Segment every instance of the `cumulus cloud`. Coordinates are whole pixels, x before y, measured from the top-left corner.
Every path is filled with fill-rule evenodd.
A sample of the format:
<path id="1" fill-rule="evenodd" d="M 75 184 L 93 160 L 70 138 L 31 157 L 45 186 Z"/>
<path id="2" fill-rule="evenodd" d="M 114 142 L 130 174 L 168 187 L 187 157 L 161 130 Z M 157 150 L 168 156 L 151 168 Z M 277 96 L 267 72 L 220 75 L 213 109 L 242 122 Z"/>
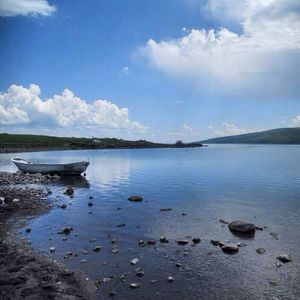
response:
<path id="1" fill-rule="evenodd" d="M 0 0 L 0 16 L 7 17 L 11 17 L 20 15 L 23 16 L 50 16 L 54 11 L 55 13 L 56 9 L 54 5 L 50 5 L 47 0 Z"/>
<path id="2" fill-rule="evenodd" d="M 122 130 L 139 133 L 145 132 L 147 128 L 140 123 L 129 120 L 129 112 L 127 108 L 119 108 L 117 105 L 106 100 L 96 100 L 91 103 L 85 101 L 74 95 L 74 93 L 67 88 L 60 94 L 44 100 L 40 98 L 41 91 L 38 85 L 32 84 L 28 88 L 21 86 L 13 85 L 8 88 L 7 92 L 0 93 L 0 125 L 5 128 L 11 127 L 15 125 L 23 125 L 29 127 L 48 127 L 52 128 L 55 134 L 55 128 L 73 129 L 77 128 L 89 130 L 94 134 L 101 129 L 117 130 Z"/>
<path id="3" fill-rule="evenodd" d="M 236 20 L 242 28 L 242 33 L 235 32 L 227 28 L 213 29 L 194 29 L 187 31 L 184 36 L 176 39 L 157 41 L 149 39 L 146 45 L 139 50 L 148 59 L 151 65 L 169 74 L 183 78 L 197 84 L 210 80 L 218 84 L 228 91 L 248 96 L 295 97 L 300 95 L 300 0 L 209 0 L 203 8 L 215 17 Z"/>
<path id="4" fill-rule="evenodd" d="M 223 122 L 222 121 L 221 126 L 214 126 L 212 125 L 208 126 L 209 129 L 214 137 L 222 136 L 235 135 L 244 134 L 261 131 L 266 130 L 263 128 L 257 128 L 259 127 L 251 128 L 243 128 L 239 127 L 233 123 L 229 122 Z"/>
<path id="5" fill-rule="evenodd" d="M 292 119 L 291 126 L 300 127 L 300 115 L 296 116 Z"/>

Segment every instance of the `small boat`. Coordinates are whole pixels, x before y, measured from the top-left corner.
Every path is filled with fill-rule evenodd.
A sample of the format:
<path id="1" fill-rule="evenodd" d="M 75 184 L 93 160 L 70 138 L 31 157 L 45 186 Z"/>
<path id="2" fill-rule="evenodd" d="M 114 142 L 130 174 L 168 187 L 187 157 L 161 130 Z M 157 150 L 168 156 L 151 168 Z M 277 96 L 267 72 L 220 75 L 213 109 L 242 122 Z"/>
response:
<path id="1" fill-rule="evenodd" d="M 89 164 L 89 162 L 88 161 L 84 161 L 72 163 L 62 164 L 48 164 L 36 163 L 32 162 L 16 157 L 12 159 L 12 161 L 16 166 L 19 170 L 25 173 L 32 173 L 30 174 L 36 173 L 47 174 L 54 175 L 52 174 L 63 175 L 79 175 L 84 172 L 87 168 Z"/>

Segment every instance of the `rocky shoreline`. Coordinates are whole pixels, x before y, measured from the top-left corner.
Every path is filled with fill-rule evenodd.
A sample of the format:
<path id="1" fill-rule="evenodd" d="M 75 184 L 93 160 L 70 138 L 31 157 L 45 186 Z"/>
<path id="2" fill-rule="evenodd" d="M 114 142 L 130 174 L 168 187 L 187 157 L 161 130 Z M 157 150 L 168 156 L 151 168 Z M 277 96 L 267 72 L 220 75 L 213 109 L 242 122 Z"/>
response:
<path id="1" fill-rule="evenodd" d="M 93 283 L 85 278 L 84 274 L 74 272 L 48 258 L 39 255 L 32 250 L 26 239 L 21 240 L 15 236 L 11 224 L 18 222 L 19 218 L 39 215 L 48 211 L 51 206 L 46 197 L 49 191 L 31 188 L 19 187 L 16 185 L 20 184 L 43 183 L 52 182 L 58 179 L 58 177 L 37 175 L 29 175 L 13 173 L 0 172 L 0 262 L 1 266 L 0 275 L 0 299 L 95 299 L 95 287 Z M 26 230 L 30 231 L 30 227 Z"/>

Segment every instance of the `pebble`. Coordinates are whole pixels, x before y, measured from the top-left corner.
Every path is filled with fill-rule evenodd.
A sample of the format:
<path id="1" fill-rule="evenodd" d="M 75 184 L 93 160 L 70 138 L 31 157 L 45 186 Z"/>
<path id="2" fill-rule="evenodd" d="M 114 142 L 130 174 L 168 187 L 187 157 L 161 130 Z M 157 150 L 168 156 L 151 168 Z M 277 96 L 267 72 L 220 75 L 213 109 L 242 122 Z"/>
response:
<path id="1" fill-rule="evenodd" d="M 139 277 L 143 277 L 145 273 L 144 272 L 141 268 L 137 268 L 136 270 L 135 268 L 136 275 Z"/>
<path id="2" fill-rule="evenodd" d="M 99 252 L 102 248 L 99 244 L 98 246 L 94 247 L 94 249 L 92 249 L 96 252 Z"/>
<path id="3" fill-rule="evenodd" d="M 177 243 L 179 245 L 184 245 L 188 244 L 188 240 L 178 240 Z"/>
<path id="4" fill-rule="evenodd" d="M 116 292 L 114 291 L 110 291 L 109 294 L 109 296 L 114 297 L 116 294 Z"/>
<path id="5" fill-rule="evenodd" d="M 59 206 L 62 210 L 63 209 L 67 208 L 67 205 L 65 204 L 63 204 Z"/>
<path id="6" fill-rule="evenodd" d="M 87 263 L 87 260 L 86 259 L 82 259 L 81 261 L 80 259 L 80 263 Z"/>
<path id="7" fill-rule="evenodd" d="M 120 223 L 122 224 L 118 224 L 117 227 L 125 227 L 127 225 L 124 223 Z"/>
<path id="8" fill-rule="evenodd" d="M 183 265 L 179 262 L 176 262 L 176 267 L 181 267 Z"/>
<path id="9" fill-rule="evenodd" d="M 136 265 L 139 261 L 139 259 L 137 258 L 135 258 L 131 260 L 131 263 L 132 265 Z"/>
<path id="10" fill-rule="evenodd" d="M 29 227 L 28 226 L 25 230 L 27 234 L 28 233 L 31 232 L 31 228 Z"/>
<path id="11" fill-rule="evenodd" d="M 275 232 L 270 232 L 270 234 L 274 239 L 278 240 L 278 234 L 274 233 Z"/>
<path id="12" fill-rule="evenodd" d="M 236 244 L 232 243 L 227 243 L 229 244 L 223 244 L 225 245 L 221 246 L 222 251 L 225 253 L 237 253 L 239 249 L 239 248 Z"/>
<path id="13" fill-rule="evenodd" d="M 68 187 L 65 192 L 64 194 L 69 195 L 67 196 L 72 196 L 74 193 L 74 189 L 72 187 Z"/>
<path id="14" fill-rule="evenodd" d="M 156 243 L 156 241 L 154 240 L 148 240 L 147 243 L 149 245 L 155 245 Z"/>
<path id="15" fill-rule="evenodd" d="M 171 283 L 172 282 L 176 279 L 175 278 L 171 276 L 168 276 L 167 281 Z"/>
<path id="16" fill-rule="evenodd" d="M 264 254 L 265 253 L 265 249 L 263 248 L 259 248 L 255 251 L 259 254 Z"/>
<path id="17" fill-rule="evenodd" d="M 290 255 L 286 254 L 282 254 L 276 257 L 279 261 L 280 261 L 284 263 L 287 263 L 292 261 L 292 259 Z"/>
<path id="18" fill-rule="evenodd" d="M 160 237 L 160 242 L 163 243 L 169 243 L 169 242 L 165 236 L 161 236 L 163 237 Z"/>
<path id="19" fill-rule="evenodd" d="M 201 239 L 197 237 L 194 237 L 192 240 L 194 244 L 197 244 L 201 242 Z"/>
<path id="20" fill-rule="evenodd" d="M 130 286 L 130 288 L 135 289 L 139 287 L 141 285 L 138 283 L 131 283 Z"/>
<path id="21" fill-rule="evenodd" d="M 143 201 L 143 198 L 141 196 L 133 195 L 135 196 L 130 196 L 128 199 L 129 201 L 134 202 L 139 202 Z"/>
<path id="22" fill-rule="evenodd" d="M 89 201 L 88 204 L 89 207 L 93 206 L 93 202 Z"/>
<path id="23" fill-rule="evenodd" d="M 230 223 L 222 219 L 220 219 L 219 222 L 221 222 L 223 224 L 228 224 Z"/>
<path id="24" fill-rule="evenodd" d="M 163 212 L 170 211 L 172 210 L 172 208 L 160 208 L 160 211 L 165 211 Z"/>
<path id="25" fill-rule="evenodd" d="M 50 247 L 49 250 L 51 253 L 54 252 L 55 252 L 56 248 L 54 247 Z"/>

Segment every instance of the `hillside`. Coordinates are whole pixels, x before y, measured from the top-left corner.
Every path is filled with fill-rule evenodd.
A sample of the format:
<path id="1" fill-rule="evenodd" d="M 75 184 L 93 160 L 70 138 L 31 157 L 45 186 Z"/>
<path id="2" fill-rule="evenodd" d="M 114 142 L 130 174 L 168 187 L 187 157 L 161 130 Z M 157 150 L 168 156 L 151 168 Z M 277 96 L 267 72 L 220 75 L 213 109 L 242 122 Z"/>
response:
<path id="1" fill-rule="evenodd" d="M 239 144 L 300 144 L 300 127 L 298 128 L 282 128 L 265 131 L 246 134 L 222 137 L 210 139 L 200 142 L 202 143 L 213 144 L 217 144 L 221 143 L 226 144 L 226 143 Z"/>
<path id="2" fill-rule="evenodd" d="M 201 147 L 201 144 L 191 143 L 186 144 L 179 142 L 172 144 L 155 143 L 144 140 L 133 141 L 129 141 L 121 139 L 111 138 L 85 138 L 63 137 L 36 135 L 12 134 L 2 133 L 0 136 L 0 152 L 15 152 L 24 151 L 47 150 L 69 150 L 90 149 L 94 149 L 135 148 L 169 148 L 192 147 Z"/>

